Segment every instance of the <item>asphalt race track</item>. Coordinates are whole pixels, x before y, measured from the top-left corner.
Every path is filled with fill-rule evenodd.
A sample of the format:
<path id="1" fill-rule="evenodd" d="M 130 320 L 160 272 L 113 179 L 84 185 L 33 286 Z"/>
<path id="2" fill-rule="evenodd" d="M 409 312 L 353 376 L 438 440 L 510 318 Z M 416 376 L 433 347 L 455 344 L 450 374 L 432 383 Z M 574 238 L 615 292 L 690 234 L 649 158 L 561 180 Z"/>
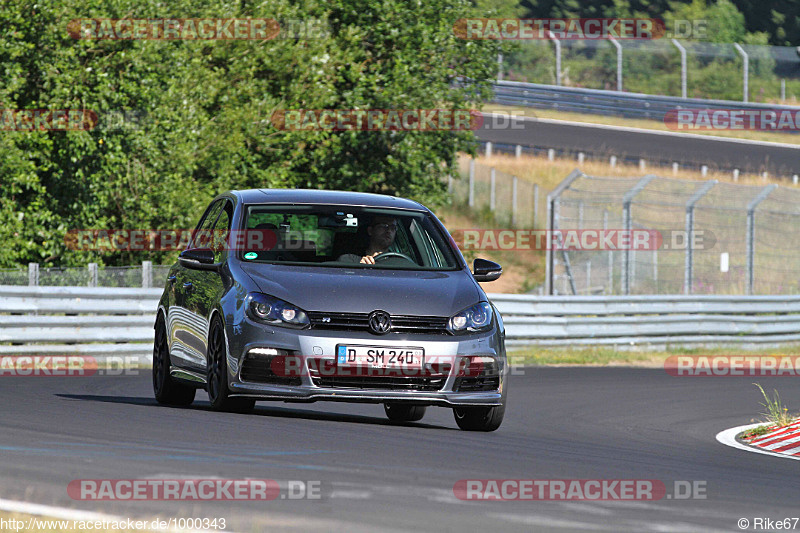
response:
<path id="1" fill-rule="evenodd" d="M 800 462 L 731 449 L 714 441 L 718 431 L 750 422 L 760 412 L 759 392 L 748 377 L 672 377 L 659 369 L 590 368 L 526 368 L 523 375 L 512 376 L 509 406 L 503 426 L 492 434 L 459 432 L 449 409 L 430 408 L 422 422 L 398 426 L 386 420 L 380 405 L 323 403 L 309 404 L 260 403 L 250 416 L 209 412 L 205 392 L 199 392 L 195 405 L 187 409 L 160 407 L 153 400 L 148 369 L 137 376 L 47 377 L 8 377 L 2 378 L 0 426 L 0 497 L 135 518 L 172 517 L 227 518 L 227 531 L 611 531 L 615 532 L 736 531 L 739 518 L 786 518 L 800 515 Z M 264 478 L 277 480 L 283 487 L 289 480 L 320 481 L 321 499 L 301 500 L 198 502 L 129 501 L 74 501 L 67 495 L 67 484 L 75 479 L 178 478 L 187 477 Z M 669 494 L 676 480 L 705 482 L 706 499 L 639 501 L 462 501 L 454 497 L 453 486 L 460 479 L 652 479 L 664 481 Z M 776 388 L 792 411 L 800 407 L 800 392 L 791 377 L 757 379 L 768 392 Z"/>
<path id="2" fill-rule="evenodd" d="M 745 143 L 732 141 L 723 141 L 636 131 L 628 131 L 599 126 L 552 122 L 545 120 L 528 119 L 518 122 L 523 128 L 510 129 L 506 120 L 494 122 L 488 116 L 482 128 L 476 131 L 478 139 L 509 144 L 519 144 L 544 148 L 555 148 L 578 152 L 634 157 L 652 161 L 692 163 L 696 166 L 708 165 L 710 169 L 729 169 L 738 168 L 745 173 L 759 173 L 765 171 L 782 176 L 789 176 L 800 173 L 800 146 L 793 148 L 777 145 Z"/>

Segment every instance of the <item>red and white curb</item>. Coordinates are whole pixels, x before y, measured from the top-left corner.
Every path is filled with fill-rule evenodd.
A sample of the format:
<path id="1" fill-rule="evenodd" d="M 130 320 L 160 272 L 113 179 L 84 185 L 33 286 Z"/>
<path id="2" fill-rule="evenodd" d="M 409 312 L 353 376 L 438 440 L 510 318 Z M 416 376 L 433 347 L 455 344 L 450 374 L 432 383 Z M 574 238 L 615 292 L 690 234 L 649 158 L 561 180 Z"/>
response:
<path id="1" fill-rule="evenodd" d="M 780 428 L 776 427 L 767 433 L 741 441 L 736 439 L 737 435 L 754 428 L 762 426 L 765 423 L 759 423 L 736 427 L 723 431 L 716 435 L 716 440 L 722 444 L 747 451 L 796 460 L 800 460 L 800 419 L 787 426 Z"/>

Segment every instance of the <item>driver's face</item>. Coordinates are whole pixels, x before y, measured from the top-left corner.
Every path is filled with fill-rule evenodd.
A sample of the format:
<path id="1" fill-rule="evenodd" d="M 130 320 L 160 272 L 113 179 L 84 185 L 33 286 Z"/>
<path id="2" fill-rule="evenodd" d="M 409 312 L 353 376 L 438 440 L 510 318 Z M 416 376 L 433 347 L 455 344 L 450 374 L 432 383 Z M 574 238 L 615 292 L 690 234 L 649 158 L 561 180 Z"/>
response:
<path id="1" fill-rule="evenodd" d="M 379 217 L 367 228 L 372 244 L 382 249 L 386 249 L 393 243 L 397 229 L 397 222 L 395 219 L 388 217 Z"/>

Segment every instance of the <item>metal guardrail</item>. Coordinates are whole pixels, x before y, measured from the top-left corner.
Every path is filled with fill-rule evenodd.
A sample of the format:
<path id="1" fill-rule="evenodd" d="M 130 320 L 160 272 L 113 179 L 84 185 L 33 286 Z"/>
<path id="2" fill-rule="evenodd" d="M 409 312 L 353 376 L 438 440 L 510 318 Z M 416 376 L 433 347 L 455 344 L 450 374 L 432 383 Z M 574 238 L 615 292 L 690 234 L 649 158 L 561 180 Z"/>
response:
<path id="1" fill-rule="evenodd" d="M 150 357 L 152 353 L 153 327 L 158 300 L 164 289 L 58 287 L 0 286 L 0 355 L 90 355 L 95 356 L 116 355 Z"/>
<path id="2" fill-rule="evenodd" d="M 503 315 L 509 345 L 615 345 L 648 344 L 671 345 L 765 343 L 774 344 L 800 341 L 800 296 L 540 296 L 501 294 L 488 295 Z M 125 355 L 147 360 L 152 355 L 153 325 L 160 289 L 0 286 L 0 355 Z"/>
<path id="3" fill-rule="evenodd" d="M 619 116 L 629 118 L 643 118 L 663 121 L 667 112 L 676 109 L 730 109 L 769 110 L 784 109 L 792 111 L 800 111 L 799 107 L 780 105 L 748 103 L 737 101 L 697 99 L 653 95 L 602 90 L 545 85 L 507 81 L 499 81 L 494 84 L 495 96 L 493 102 L 498 104 L 558 110 L 572 112 Z"/>
<path id="4" fill-rule="evenodd" d="M 606 296 L 544 296 L 489 294 L 490 298 L 503 316 L 508 345 L 540 345 L 544 346 L 597 345 L 614 346 L 651 344 L 670 346 L 684 346 L 718 344 L 780 344 L 800 341 L 800 296 L 686 296 L 682 295 Z"/>

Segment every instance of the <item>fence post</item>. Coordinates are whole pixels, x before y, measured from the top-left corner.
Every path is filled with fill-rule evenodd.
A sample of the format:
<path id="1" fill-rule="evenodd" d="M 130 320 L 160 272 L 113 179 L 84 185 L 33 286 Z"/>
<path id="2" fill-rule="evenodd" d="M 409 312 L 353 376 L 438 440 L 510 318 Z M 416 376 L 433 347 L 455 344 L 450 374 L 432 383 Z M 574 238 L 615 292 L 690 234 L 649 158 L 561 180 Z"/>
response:
<path id="1" fill-rule="evenodd" d="M 743 102 L 748 102 L 749 92 L 749 57 L 745 50 L 737 43 L 734 43 L 734 46 L 739 53 L 743 59 Z"/>
<path id="2" fill-rule="evenodd" d="M 752 295 L 754 288 L 754 259 L 755 245 L 754 241 L 755 237 L 754 217 L 756 208 L 778 185 L 772 184 L 766 187 L 748 204 L 747 209 L 746 247 L 747 249 L 747 282 L 746 287 L 747 291 L 746 295 Z"/>
<path id="3" fill-rule="evenodd" d="M 475 159 L 471 157 L 469 165 L 469 182 L 468 203 L 468 207 L 473 208 L 474 206 L 474 192 L 475 170 Z"/>
<path id="4" fill-rule="evenodd" d="M 609 41 L 616 47 L 617 51 L 617 91 L 622 93 L 623 89 L 623 56 L 622 47 L 620 43 L 613 37 L 609 36 Z"/>
<path id="5" fill-rule="evenodd" d="M 556 72 L 556 85 L 561 87 L 561 60 L 562 56 L 560 40 L 556 38 L 552 31 L 548 31 L 548 36 L 550 40 L 552 40 L 555 46 Z"/>
<path id="6" fill-rule="evenodd" d="M 490 172 L 490 210 L 494 213 L 496 206 L 496 169 L 493 167 L 491 167 Z"/>
<path id="7" fill-rule="evenodd" d="M 28 286 L 39 286 L 39 264 L 31 262 L 32 263 L 28 263 Z"/>
<path id="8" fill-rule="evenodd" d="M 608 289 L 607 293 L 612 295 L 614 291 L 613 284 L 613 252 L 609 246 L 608 257 Z M 603 231 L 605 235 L 608 230 L 608 213 L 607 209 L 604 209 L 603 214 Z"/>
<path id="9" fill-rule="evenodd" d="M 646 187 L 649 182 L 655 179 L 656 175 L 647 175 L 638 181 L 636 185 L 629 190 L 624 196 L 622 202 L 623 230 L 630 234 L 632 227 L 632 222 L 630 210 L 632 201 L 637 194 Z M 622 294 L 627 295 L 630 293 L 630 246 L 623 250 L 622 279 L 621 286 Z"/>
<path id="10" fill-rule="evenodd" d="M 681 57 L 681 97 L 685 99 L 687 98 L 687 63 L 686 50 L 677 40 L 673 38 L 672 42 L 678 49 L 680 53 Z"/>
<path id="11" fill-rule="evenodd" d="M 153 278 L 152 261 L 142 261 L 142 288 L 152 288 L 153 284 Z"/>
<path id="12" fill-rule="evenodd" d="M 512 183 L 512 212 L 511 223 L 512 227 L 516 227 L 517 219 L 517 202 L 518 182 L 518 178 L 515 176 L 513 176 Z"/>
<path id="13" fill-rule="evenodd" d="M 561 194 L 576 180 L 585 174 L 578 170 L 574 170 L 570 175 L 555 188 L 546 198 L 546 229 L 548 233 L 554 231 L 558 225 L 557 221 L 556 204 L 559 200 Z M 546 270 L 545 276 L 545 295 L 553 295 L 554 291 L 554 270 L 555 256 L 552 244 L 551 246 L 552 239 L 547 235 L 545 242 L 546 262 L 545 266 Z"/>
<path id="14" fill-rule="evenodd" d="M 693 270 L 693 240 L 694 224 L 694 209 L 697 202 L 712 188 L 719 182 L 716 180 L 711 180 L 700 186 L 693 196 L 687 201 L 686 208 L 685 222 L 686 242 L 685 270 L 684 289 L 684 293 L 688 295 L 692 293 Z"/>
<path id="15" fill-rule="evenodd" d="M 98 267 L 97 263 L 89 263 L 88 265 L 89 279 L 90 277 L 89 284 L 90 287 L 98 287 Z"/>
<path id="16" fill-rule="evenodd" d="M 503 79 L 503 54 L 498 52 L 497 65 L 498 63 L 497 81 L 502 81 Z"/>

